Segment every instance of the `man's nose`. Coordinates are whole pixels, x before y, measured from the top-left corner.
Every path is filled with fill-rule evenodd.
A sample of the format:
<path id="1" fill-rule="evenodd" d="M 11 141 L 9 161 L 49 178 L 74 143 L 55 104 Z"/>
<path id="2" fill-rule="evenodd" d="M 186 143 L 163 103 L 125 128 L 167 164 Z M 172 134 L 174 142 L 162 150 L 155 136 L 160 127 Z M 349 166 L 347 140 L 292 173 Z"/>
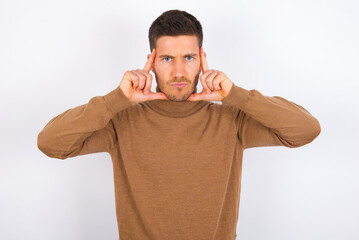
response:
<path id="1" fill-rule="evenodd" d="M 173 69 L 174 73 L 174 75 L 176 78 L 183 77 L 185 74 L 185 66 L 184 62 L 180 61 L 175 61 Z"/>

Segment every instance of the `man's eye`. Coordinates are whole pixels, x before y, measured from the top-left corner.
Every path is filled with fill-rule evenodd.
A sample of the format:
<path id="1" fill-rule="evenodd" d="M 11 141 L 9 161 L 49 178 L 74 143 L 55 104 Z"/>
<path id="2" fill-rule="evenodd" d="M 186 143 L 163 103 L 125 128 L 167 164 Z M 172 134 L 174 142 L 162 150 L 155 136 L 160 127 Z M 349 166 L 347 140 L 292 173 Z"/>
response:
<path id="1" fill-rule="evenodd" d="M 188 59 L 186 60 L 192 60 L 194 58 L 190 56 L 185 57 Z"/>
<path id="2" fill-rule="evenodd" d="M 170 57 L 167 57 L 162 59 L 167 62 L 168 61 L 170 60 Z"/>

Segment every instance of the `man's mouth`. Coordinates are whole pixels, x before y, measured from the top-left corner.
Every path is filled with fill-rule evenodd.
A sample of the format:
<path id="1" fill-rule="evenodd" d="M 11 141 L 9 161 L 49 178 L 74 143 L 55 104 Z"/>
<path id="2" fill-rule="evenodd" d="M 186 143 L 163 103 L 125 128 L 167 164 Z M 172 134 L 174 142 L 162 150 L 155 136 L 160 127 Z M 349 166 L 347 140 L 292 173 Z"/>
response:
<path id="1" fill-rule="evenodd" d="M 187 84 L 188 86 L 188 83 L 182 82 L 178 83 L 172 83 L 171 85 L 174 87 L 181 88 L 186 86 Z"/>

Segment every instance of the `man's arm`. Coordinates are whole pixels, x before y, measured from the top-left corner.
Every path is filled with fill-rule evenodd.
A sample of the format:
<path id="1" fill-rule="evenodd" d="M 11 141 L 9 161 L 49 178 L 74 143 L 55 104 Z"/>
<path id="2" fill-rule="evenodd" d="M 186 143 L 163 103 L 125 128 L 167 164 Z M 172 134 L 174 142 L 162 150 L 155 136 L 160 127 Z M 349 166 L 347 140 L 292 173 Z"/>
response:
<path id="1" fill-rule="evenodd" d="M 132 104 L 124 94 L 119 87 L 104 96 L 97 96 L 90 99 L 88 103 L 68 110 L 61 114 L 51 119 L 38 135 L 37 140 L 38 148 L 45 154 L 50 157 L 63 159 L 91 153 L 102 152 L 108 152 L 113 147 L 117 140 L 116 133 L 111 118 L 118 112 L 132 105 Z"/>
<path id="2" fill-rule="evenodd" d="M 276 96 L 272 97 L 262 95 L 258 90 L 247 90 L 233 84 L 227 97 L 222 100 L 222 104 L 227 104 L 240 109 L 239 115 L 240 121 L 238 136 L 244 148 L 249 148 L 265 146 L 284 146 L 292 148 L 299 147 L 311 142 L 321 133 L 321 128 L 318 120 L 314 117 L 304 108 L 296 104 L 281 97 Z"/>
<path id="3" fill-rule="evenodd" d="M 213 101 L 222 101 L 223 104 L 227 104 L 239 109 L 239 129 L 238 136 L 244 148 L 248 148 L 264 146 L 275 146 L 280 145 L 292 148 L 299 147 L 311 142 L 319 135 L 321 128 L 318 120 L 311 115 L 306 109 L 296 104 L 281 97 L 276 96 L 272 97 L 262 95 L 258 90 L 247 90 L 237 86 L 222 72 L 217 70 L 209 69 L 205 53 L 202 46 L 199 51 L 201 60 L 201 66 L 203 74 L 199 77 L 204 90 L 200 93 L 193 94 L 187 99 L 190 101 L 206 100 Z"/>
<path id="4" fill-rule="evenodd" d="M 38 135 L 37 142 L 39 149 L 48 156 L 61 159 L 92 153 L 101 152 L 108 152 L 113 148 L 117 141 L 117 136 L 112 119 L 114 115 L 130 106 L 134 103 L 159 99 L 168 99 L 164 93 L 151 92 L 152 76 L 149 72 L 155 59 L 156 51 L 154 48 L 152 52 L 149 56 L 143 70 L 139 69 L 125 72 L 120 84 L 116 89 L 104 96 L 98 96 L 91 98 L 88 103 L 68 110 L 50 120 Z"/>

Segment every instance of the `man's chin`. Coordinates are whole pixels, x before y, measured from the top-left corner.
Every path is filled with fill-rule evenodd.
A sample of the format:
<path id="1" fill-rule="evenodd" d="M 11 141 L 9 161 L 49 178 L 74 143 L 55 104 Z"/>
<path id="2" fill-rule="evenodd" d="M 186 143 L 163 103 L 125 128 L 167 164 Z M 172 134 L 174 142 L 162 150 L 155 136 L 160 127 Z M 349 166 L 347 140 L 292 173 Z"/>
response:
<path id="1" fill-rule="evenodd" d="M 187 92 L 182 95 L 178 96 L 180 95 L 173 95 L 165 93 L 165 94 L 168 98 L 169 100 L 178 102 L 182 102 L 187 101 L 188 98 L 193 94 L 197 92 L 197 88 L 195 87 L 193 91 Z"/>
<path id="2" fill-rule="evenodd" d="M 182 96 L 178 96 L 170 94 L 165 91 L 164 93 L 167 97 L 169 100 L 177 102 L 182 102 L 187 101 L 187 100 L 192 94 L 197 93 L 197 87 L 195 87 L 193 91 L 190 93 L 186 93 L 183 95 Z M 157 85 L 156 90 L 158 92 L 162 92 Z"/>
<path id="3" fill-rule="evenodd" d="M 190 95 L 186 95 L 182 97 L 180 97 L 180 98 L 176 96 L 170 95 L 165 94 L 169 100 L 177 102 L 181 102 L 188 101 L 186 100 L 190 97 L 191 93 Z"/>

